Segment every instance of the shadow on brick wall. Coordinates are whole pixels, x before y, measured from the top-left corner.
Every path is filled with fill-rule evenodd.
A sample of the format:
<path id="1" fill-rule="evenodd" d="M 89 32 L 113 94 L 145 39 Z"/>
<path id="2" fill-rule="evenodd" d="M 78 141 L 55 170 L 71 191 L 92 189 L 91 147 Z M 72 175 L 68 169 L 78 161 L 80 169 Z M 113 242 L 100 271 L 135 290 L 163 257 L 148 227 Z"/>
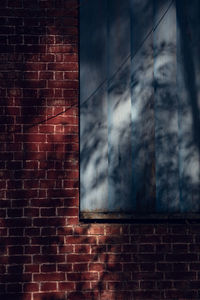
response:
<path id="1" fill-rule="evenodd" d="M 1 2 L 1 60 L 1 125 L 1 178 L 1 220 L 0 257 L 2 265 L 0 269 L 0 298 L 22 300 L 107 299 L 193 299 L 198 299 L 199 283 L 199 225 L 119 224 L 87 224 L 79 223 L 78 190 L 78 105 L 77 18 L 77 9 L 73 10 L 72 6 L 77 5 L 77 1 L 31 1 L 9 0 Z M 185 40 L 183 40 L 184 56 L 184 66 L 186 73 L 192 75 L 188 79 L 188 87 L 191 98 L 194 123 L 194 140 L 199 144 L 199 118 L 193 65 L 199 63 L 199 59 L 194 63 Z M 183 35 L 185 30 L 184 16 L 179 13 L 178 18 Z"/>
<path id="2" fill-rule="evenodd" d="M 2 1 L 1 6 L 1 71 L 1 130 L 2 134 L 1 157 L 1 217 L 1 260 L 2 264 L 0 290 L 2 299 L 31 299 L 31 293 L 36 293 L 35 299 L 39 297 L 38 292 L 45 292 L 51 290 L 57 290 L 57 281 L 65 279 L 65 253 L 59 250 L 63 248 L 66 231 L 70 234 L 72 230 L 69 223 L 77 222 L 78 216 L 78 139 L 77 98 L 78 94 L 77 41 L 77 9 L 70 9 L 77 6 L 77 1 Z M 57 9 L 57 5 L 61 5 L 63 9 Z"/>

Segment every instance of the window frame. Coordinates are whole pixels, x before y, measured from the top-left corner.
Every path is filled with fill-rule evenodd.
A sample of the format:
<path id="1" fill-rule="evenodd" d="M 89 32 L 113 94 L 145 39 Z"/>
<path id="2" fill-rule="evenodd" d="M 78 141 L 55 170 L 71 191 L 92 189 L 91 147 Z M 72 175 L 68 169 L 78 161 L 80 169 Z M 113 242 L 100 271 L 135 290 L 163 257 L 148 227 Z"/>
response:
<path id="1" fill-rule="evenodd" d="M 200 217 L 200 213 L 184 212 L 172 213 L 174 212 L 167 212 L 161 213 L 163 212 L 149 213 L 143 213 L 137 212 L 133 213 L 113 212 L 103 212 L 99 211 L 95 212 L 91 212 L 81 211 L 81 205 L 79 208 L 80 215 L 79 213 L 80 219 L 81 220 L 133 220 L 142 220 L 153 219 L 164 220 L 171 219 L 169 220 L 180 219 L 199 219 Z M 80 99 L 80 95 L 79 97 L 79 116 L 80 114 L 81 106 Z M 80 42 L 79 44 L 79 54 L 80 52 Z M 81 203 L 81 196 L 80 194 L 80 199 L 79 203 Z M 79 28 L 79 37 L 80 35 L 80 26 Z M 80 11 L 79 13 L 79 21 L 80 19 Z M 79 68 L 80 66 L 80 59 L 79 61 Z M 80 183 L 81 181 L 81 175 L 80 177 Z M 79 77 L 79 81 L 80 83 L 80 79 Z M 80 20 L 79 23 L 80 25 Z"/>

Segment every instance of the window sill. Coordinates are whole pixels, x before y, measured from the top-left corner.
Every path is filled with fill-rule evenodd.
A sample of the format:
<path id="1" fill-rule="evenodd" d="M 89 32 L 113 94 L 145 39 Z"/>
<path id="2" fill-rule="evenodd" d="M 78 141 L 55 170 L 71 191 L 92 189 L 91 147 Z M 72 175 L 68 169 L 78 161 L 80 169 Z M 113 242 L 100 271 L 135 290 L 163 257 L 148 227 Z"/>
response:
<path id="1" fill-rule="evenodd" d="M 157 214 L 153 214 L 149 213 L 148 214 L 120 213 L 115 213 L 95 212 L 96 213 L 90 212 L 81 212 L 80 215 L 80 220 L 95 220 L 93 221 L 102 220 L 131 220 L 129 221 L 140 220 L 178 220 L 189 219 L 194 220 L 200 219 L 200 213 L 176 213 L 172 214 L 172 213 L 169 214 L 165 213 L 161 214 L 162 213 Z"/>

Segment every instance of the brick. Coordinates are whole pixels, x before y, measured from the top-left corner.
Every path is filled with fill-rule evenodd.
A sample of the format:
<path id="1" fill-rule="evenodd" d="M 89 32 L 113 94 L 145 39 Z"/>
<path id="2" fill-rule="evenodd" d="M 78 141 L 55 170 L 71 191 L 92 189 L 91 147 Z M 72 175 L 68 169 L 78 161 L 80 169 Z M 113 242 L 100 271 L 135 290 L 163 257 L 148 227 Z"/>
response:
<path id="1" fill-rule="evenodd" d="M 155 282 L 153 281 L 141 281 L 140 284 L 141 289 L 150 290 L 148 289 L 152 290 L 150 289 L 155 289 Z"/>
<path id="2" fill-rule="evenodd" d="M 135 245 L 130 244 L 132 245 L 126 244 L 124 245 L 123 246 L 123 252 L 129 252 L 133 253 L 138 252 L 138 247 L 139 246 Z"/>
<path id="3" fill-rule="evenodd" d="M 78 214 L 78 210 L 80 209 L 76 208 L 58 208 L 58 215 L 61 216 L 77 216 Z"/>
<path id="4" fill-rule="evenodd" d="M 160 271 L 172 271 L 173 265 L 173 264 L 168 262 L 164 262 L 162 263 L 158 263 L 157 266 L 157 270 Z"/>
<path id="5" fill-rule="evenodd" d="M 92 286 L 92 291 L 93 289 L 93 284 L 95 283 L 94 281 L 90 282 L 86 281 L 81 281 L 83 282 L 75 282 L 75 287 L 76 291 L 87 291 L 91 290 L 90 286 Z"/>
<path id="6" fill-rule="evenodd" d="M 132 278 L 135 280 L 159 280 L 163 279 L 163 273 L 161 272 L 136 272 L 132 273 Z"/>
<path id="7" fill-rule="evenodd" d="M 54 264 L 45 264 L 41 266 L 41 271 L 42 273 L 55 272 L 56 270 L 56 265 Z"/>
<path id="8" fill-rule="evenodd" d="M 66 237 L 66 243 L 71 244 L 96 244 L 96 237 L 90 236 L 91 237 L 77 236 L 68 236 L 70 237 Z"/>
<path id="9" fill-rule="evenodd" d="M 71 282 L 59 282 L 58 289 L 61 291 L 70 291 L 71 289 L 71 291 L 75 290 L 75 284 Z"/>
<path id="10" fill-rule="evenodd" d="M 23 248 L 24 250 L 23 246 L 12 246 L 7 249 L 9 249 L 9 253 L 10 255 L 14 254 L 18 255 L 16 254 L 23 254 Z"/>
<path id="11" fill-rule="evenodd" d="M 63 255 L 36 255 L 34 256 L 33 257 L 33 262 L 36 263 L 50 263 L 57 262 L 62 263 L 60 262 L 65 262 L 65 256 Z"/>
<path id="12" fill-rule="evenodd" d="M 63 200 L 61 199 L 54 199 L 48 200 L 50 199 L 35 199 L 31 201 L 31 206 L 38 207 L 46 207 L 53 206 L 51 207 L 63 206 Z"/>
<path id="13" fill-rule="evenodd" d="M 56 208 L 44 208 L 40 210 L 41 216 L 55 216 L 56 214 Z"/>
<path id="14" fill-rule="evenodd" d="M 63 264 L 58 264 L 58 271 L 68 272 L 72 271 L 72 264 L 70 263 L 65 263 Z"/>
<path id="15" fill-rule="evenodd" d="M 59 300 L 63 300 L 61 299 L 65 298 L 65 294 L 61 292 L 52 292 L 48 293 L 48 292 L 43 293 L 39 292 L 41 293 L 34 293 L 33 298 L 33 300 L 43 300 L 41 299 L 50 300 L 54 299 Z"/>
<path id="16" fill-rule="evenodd" d="M 23 284 L 23 291 L 26 292 L 35 292 L 39 291 L 39 284 L 37 283 L 27 283 Z"/>
<path id="17" fill-rule="evenodd" d="M 31 240 L 31 244 L 35 245 L 39 245 L 52 244 L 52 245 L 57 244 L 55 245 L 59 244 L 63 244 L 64 242 L 64 238 L 57 236 L 45 236 L 43 237 L 33 237 Z"/>
<path id="18" fill-rule="evenodd" d="M 88 253 L 89 254 L 90 253 L 90 249 L 91 249 L 90 245 L 75 245 L 75 253 L 81 254 L 82 253 Z"/>
<path id="19" fill-rule="evenodd" d="M 73 292 L 69 293 L 68 299 L 70 300 L 74 300 L 85 299 L 83 298 L 88 299 L 93 299 L 91 298 L 95 299 L 96 297 L 96 300 L 98 296 L 98 292 L 85 292 L 75 291 L 77 292 Z"/>
<path id="20" fill-rule="evenodd" d="M 171 289 L 172 287 L 173 281 L 167 280 L 163 280 L 161 281 L 157 281 L 157 287 L 160 289 Z"/>
<path id="21" fill-rule="evenodd" d="M 200 224 L 191 224 L 189 227 L 189 232 L 195 234 L 199 234 L 200 230 Z"/>
<path id="22" fill-rule="evenodd" d="M 42 292 L 47 291 L 56 291 L 57 290 L 57 286 L 56 282 L 44 282 L 46 283 L 41 283 L 41 291 L 44 291 Z"/>
<path id="23" fill-rule="evenodd" d="M 23 272 L 23 266 L 21 265 L 11 265 L 13 266 L 8 266 L 7 268 L 7 272 L 10 273 L 15 273 L 19 274 Z"/>
<path id="24" fill-rule="evenodd" d="M 106 270 L 110 272 L 121 272 L 123 267 L 121 263 L 106 263 Z"/>
<path id="25" fill-rule="evenodd" d="M 144 253 L 148 252 L 149 253 L 154 252 L 154 245 L 150 244 L 140 244 L 139 247 L 139 252 L 142 253 L 143 252 Z"/>
<path id="26" fill-rule="evenodd" d="M 127 236 L 110 236 L 112 237 L 108 236 L 110 237 L 106 236 L 101 236 L 98 238 L 99 244 L 115 244 L 128 243 L 129 241 L 129 237 Z"/>
<path id="27" fill-rule="evenodd" d="M 8 189 L 21 189 L 22 187 L 22 181 L 20 180 L 9 180 L 7 183 Z"/>
<path id="28" fill-rule="evenodd" d="M 159 244 L 155 245 L 156 251 L 156 253 L 167 253 L 172 252 L 172 244 L 168 243 L 170 244 Z"/>
<path id="29" fill-rule="evenodd" d="M 178 281 L 180 280 L 174 282 L 174 288 L 177 289 L 184 289 L 182 290 L 186 289 L 185 290 L 187 289 L 188 290 L 190 285 L 189 282 L 190 281 L 182 280 Z"/>
<path id="30" fill-rule="evenodd" d="M 56 234 L 56 228 L 49 227 L 45 227 L 41 229 L 41 236 L 55 236 Z M 48 246 L 47 247 L 48 249 Z"/>
<path id="31" fill-rule="evenodd" d="M 86 262 L 91 261 L 94 257 L 94 255 L 88 254 L 81 254 L 83 255 L 77 254 L 68 254 L 67 257 L 67 262 L 74 263 L 78 261 L 79 262 Z"/>
<path id="32" fill-rule="evenodd" d="M 48 70 L 59 71 L 77 71 L 78 69 L 78 64 L 75 62 L 70 62 L 68 63 L 49 63 L 48 66 Z M 52 47 L 51 45 L 50 51 L 60 53 L 58 52 L 64 51 L 65 53 L 71 50 L 72 50 L 72 48 L 67 46 L 68 47 L 64 46 L 57 48 L 59 47 Z"/>
<path id="33" fill-rule="evenodd" d="M 64 218 L 55 217 L 53 218 L 37 218 L 33 220 L 33 225 L 36 226 L 42 226 L 46 227 L 51 226 L 63 226 L 61 225 L 65 226 L 66 222 L 66 219 Z"/>
<path id="34" fill-rule="evenodd" d="M 177 235 L 182 234 L 187 235 L 188 227 L 187 225 L 183 224 L 175 224 L 177 225 L 172 225 L 171 228 L 171 232 L 174 234 L 179 234 Z"/>
<path id="35" fill-rule="evenodd" d="M 8 217 L 22 217 L 23 215 L 23 210 L 19 208 L 20 209 L 8 209 L 7 212 Z"/>
<path id="36" fill-rule="evenodd" d="M 126 272 L 130 271 L 135 272 L 140 270 L 140 268 L 139 264 L 131 262 L 127 263 L 124 263 L 123 266 L 123 270 Z"/>
<path id="37" fill-rule="evenodd" d="M 84 281 L 97 280 L 98 278 L 98 273 L 96 272 L 85 272 L 81 273 L 68 273 L 67 276 L 67 280 L 72 281 Z"/>
<path id="38" fill-rule="evenodd" d="M 109 225 L 111 226 L 106 226 L 105 231 L 107 236 L 108 235 L 118 235 L 120 234 L 122 229 L 120 225 Z"/>
<path id="39" fill-rule="evenodd" d="M 48 87 L 51 88 L 63 88 L 68 89 L 72 90 L 70 89 L 75 89 L 75 91 L 78 87 L 78 81 L 62 80 L 55 80 L 53 81 L 49 80 L 48 83 Z M 61 78 L 63 77 L 59 78 L 59 79 L 63 79 Z"/>
<path id="40" fill-rule="evenodd" d="M 22 256 L 18 255 L 14 256 L 15 255 L 9 257 L 9 263 L 12 264 L 22 264 L 31 263 L 31 256 L 29 255 L 24 255 Z"/>
<path id="41" fill-rule="evenodd" d="M 8 229 L 6 228 L 0 228 L 0 234 L 3 238 L 3 236 L 6 237 L 8 236 Z"/>
<path id="42" fill-rule="evenodd" d="M 63 227 L 58 227 L 57 230 L 57 234 L 60 235 L 66 235 L 64 236 L 68 235 L 72 235 L 73 233 L 73 227 L 71 226 L 61 226 Z M 68 245 L 68 247 L 71 247 L 71 245 Z"/>
<path id="43" fill-rule="evenodd" d="M 38 273 L 39 271 L 39 265 L 33 264 L 35 265 L 29 264 L 27 265 L 25 265 L 25 272 L 28 273 Z"/>
<path id="44" fill-rule="evenodd" d="M 154 290 L 150 290 L 148 291 L 133 291 L 132 296 L 133 294 L 133 299 L 163 299 L 162 295 L 161 297 L 161 292 L 159 291 Z"/>
<path id="45" fill-rule="evenodd" d="M 42 252 L 44 255 L 47 254 L 57 254 L 58 250 L 57 251 L 57 246 L 55 245 L 51 245 L 49 246 L 43 246 L 42 248 Z"/>
<path id="46" fill-rule="evenodd" d="M 156 243 L 160 244 L 161 242 L 161 236 L 156 235 L 152 235 L 148 234 L 150 235 L 137 235 L 131 236 L 131 242 L 132 244 L 139 243 Z"/>
<path id="47" fill-rule="evenodd" d="M 8 284 L 7 287 L 7 292 L 10 293 L 18 293 L 22 292 L 22 285 L 20 284 Z"/>
<path id="48" fill-rule="evenodd" d="M 194 272 L 185 272 L 181 271 L 183 272 L 166 272 L 166 279 L 175 280 L 194 280 L 196 277 L 196 273 Z"/>
<path id="49" fill-rule="evenodd" d="M 168 235 L 167 237 L 167 235 L 163 237 L 163 242 L 166 243 L 191 243 L 193 239 L 191 235 Z"/>
<path id="50" fill-rule="evenodd" d="M 31 300 L 31 293 L 16 293 L 14 294 L 15 300 L 21 300 L 23 296 L 23 300 Z M 2 294 L 0 295 L 2 299 L 7 300 L 12 300 L 13 298 L 13 293 L 4 293 L 6 294 Z"/>
<path id="51" fill-rule="evenodd" d="M 196 280 L 194 281 L 190 281 L 190 288 L 193 289 L 199 289 L 200 280 Z"/>
<path id="52" fill-rule="evenodd" d="M 196 296 L 197 298 L 197 293 L 196 291 L 178 290 L 166 290 L 166 292 L 165 293 L 167 298 L 171 299 L 175 299 L 179 298 L 180 299 L 184 298 L 189 299 L 197 299 Z"/>
<path id="53" fill-rule="evenodd" d="M 24 208 L 24 216 L 27 217 L 27 216 L 31 217 L 35 217 L 39 216 L 39 209 L 33 208 Z"/>
<path id="54" fill-rule="evenodd" d="M 11 282 L 9 283 L 13 282 L 17 283 L 22 282 L 30 282 L 31 280 L 31 275 L 29 274 L 6 274 L 8 275 L 4 275 L 3 279 L 2 277 L 2 282 Z"/>
<path id="55" fill-rule="evenodd" d="M 88 263 L 77 263 L 79 264 L 74 264 L 73 267 L 73 271 L 76 272 L 83 272 L 88 271 Z M 96 269 L 95 271 L 97 271 Z"/>
<path id="56" fill-rule="evenodd" d="M 160 262 L 164 261 L 164 255 L 162 254 L 137 254 L 138 255 L 134 255 L 134 260 L 137 262 Z"/>
<path id="57" fill-rule="evenodd" d="M 40 247 L 38 246 L 25 246 L 25 252 L 24 250 L 25 254 L 36 254 L 40 253 Z"/>
<path id="58" fill-rule="evenodd" d="M 174 263 L 173 266 L 173 270 L 176 272 L 184 271 L 188 271 L 188 264 L 186 263 Z"/>
<path id="59" fill-rule="evenodd" d="M 64 281 L 65 279 L 65 273 L 58 272 L 60 273 L 53 273 L 49 274 L 46 273 L 42 274 L 44 273 L 38 274 L 33 274 L 33 280 L 37 282 L 38 281 L 44 282 L 49 281 Z"/>
<path id="60" fill-rule="evenodd" d="M 152 234 L 154 231 L 154 227 L 151 225 L 130 225 L 130 233 L 135 234 Z"/>
<path id="61" fill-rule="evenodd" d="M 168 227 L 164 224 L 159 224 L 155 226 L 155 233 L 157 234 L 161 234 L 159 235 L 163 234 L 167 234 L 169 230 L 168 231 Z"/>
<path id="62" fill-rule="evenodd" d="M 179 253 L 181 254 L 167 254 L 166 257 L 166 261 L 177 262 L 188 262 L 197 261 L 198 259 L 197 254 L 191 254 L 189 253 L 185 254 Z"/>
<path id="63" fill-rule="evenodd" d="M 31 220 L 27 218 L 16 218 L 14 219 L 7 219 L 6 221 L 6 225 L 9 227 L 24 227 L 31 226 Z"/>
<path id="64" fill-rule="evenodd" d="M 195 271 L 200 271 L 200 262 L 195 262 L 197 263 L 190 263 L 190 270 L 195 270 L 193 271 L 197 270 Z"/>
<path id="65" fill-rule="evenodd" d="M 148 271 L 155 272 L 156 270 L 156 265 L 153 263 L 141 263 L 140 265 L 141 271 Z"/>
<path id="66" fill-rule="evenodd" d="M 20 284 L 8 284 L 7 287 L 7 291 L 10 293 L 15 293 L 22 292 L 22 285 Z"/>
<path id="67" fill-rule="evenodd" d="M 29 238 L 25 237 L 10 237 L 6 238 L 8 237 L 4 238 L 2 236 L 1 241 L 1 242 L 7 245 L 15 246 L 16 244 L 16 246 L 20 245 L 24 245 L 29 244 Z"/>

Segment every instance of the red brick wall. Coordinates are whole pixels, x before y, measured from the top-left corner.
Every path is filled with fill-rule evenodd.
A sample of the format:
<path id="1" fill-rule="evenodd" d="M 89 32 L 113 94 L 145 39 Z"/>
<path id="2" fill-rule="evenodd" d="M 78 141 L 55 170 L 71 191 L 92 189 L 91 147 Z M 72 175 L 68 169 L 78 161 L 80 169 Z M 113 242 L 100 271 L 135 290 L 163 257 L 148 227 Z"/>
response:
<path id="1" fill-rule="evenodd" d="M 0 299 L 41 300 L 92 299 L 199 299 L 200 283 L 200 226 L 196 224 L 105 224 L 86 224 L 79 222 L 78 215 L 79 210 L 78 185 L 78 24 L 78 1 L 72 0 L 0 0 L 0 115 L 0 179 Z"/>

